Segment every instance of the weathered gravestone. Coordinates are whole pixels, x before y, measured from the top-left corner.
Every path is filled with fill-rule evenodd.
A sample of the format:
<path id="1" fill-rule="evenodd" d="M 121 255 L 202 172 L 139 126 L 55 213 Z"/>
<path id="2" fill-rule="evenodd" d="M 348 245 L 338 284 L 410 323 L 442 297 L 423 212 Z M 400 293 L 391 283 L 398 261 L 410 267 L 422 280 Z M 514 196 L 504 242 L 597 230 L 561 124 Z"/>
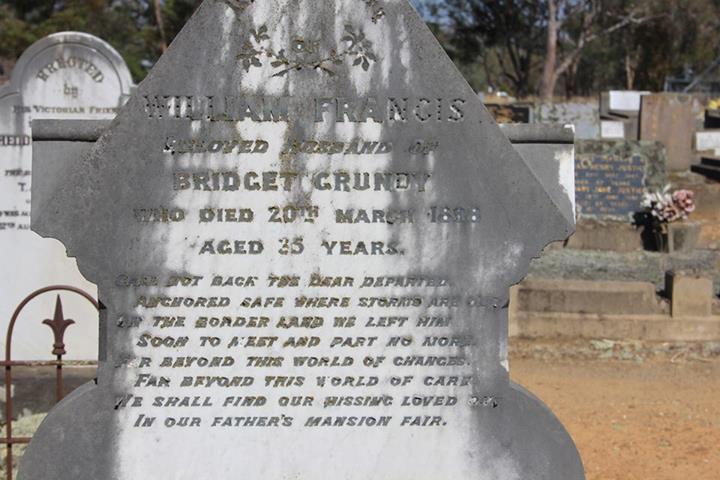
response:
<path id="1" fill-rule="evenodd" d="M 641 98 L 640 127 L 640 140 L 663 142 L 666 148 L 667 168 L 672 171 L 688 171 L 694 159 L 693 149 L 693 134 L 695 130 L 695 116 L 693 110 L 693 98 L 689 95 L 663 93 L 659 94 L 646 95 Z"/>
<path id="2" fill-rule="evenodd" d="M 540 104 L 536 106 L 536 113 L 535 122 L 542 123 L 551 123 L 570 124 L 574 125 L 575 131 L 575 138 L 580 139 L 596 139 L 600 138 L 600 131 L 599 108 L 597 102 L 557 102 L 550 104 Z M 624 138 L 624 127 L 621 127 L 618 137 Z M 606 127 L 605 134 L 609 135 L 613 132 L 608 132 Z"/>
<path id="3" fill-rule="evenodd" d="M 600 134 L 601 138 L 624 138 L 628 140 L 638 140 L 639 131 L 638 127 L 639 123 L 639 115 L 642 97 L 650 93 L 646 91 L 610 91 L 601 93 L 599 105 L 600 109 L 601 130 Z"/>
<path id="4" fill-rule="evenodd" d="M 30 212 L 32 144 L 31 121 L 41 119 L 113 119 L 121 103 L 129 96 L 132 84 L 129 71 L 121 57 L 110 45 L 96 37 L 84 33 L 64 32 L 44 37 L 27 49 L 19 59 L 13 71 L 10 83 L 0 89 L 0 250 L 2 254 L 4 275 L 0 276 L 0 331 L 5 332 L 8 320 L 17 304 L 32 291 L 53 284 L 68 284 L 92 291 L 94 287 L 82 278 L 73 261 L 67 258 L 64 247 L 56 241 L 42 239 L 30 230 Z M 13 350 L 16 359 L 34 359 L 46 357 L 50 352 L 46 337 L 52 338 L 50 330 L 39 322 L 21 321 Z M 93 340 L 83 342 L 83 336 L 67 335 L 71 358 L 94 358 L 97 346 Z M 55 297 L 50 296 L 29 304 L 28 318 L 43 318 L 53 311 Z M 95 310 L 83 301 L 64 297 L 69 312 L 78 311 L 76 307 L 92 316 Z M 81 327 L 92 334 L 85 338 L 93 338 L 97 326 L 92 322 Z"/>
<path id="5" fill-rule="evenodd" d="M 662 190 L 667 180 L 665 154 L 665 149 L 660 142 L 638 141 L 583 140 L 577 142 L 577 153 L 575 157 L 575 183 L 578 216 L 602 219 L 631 220 L 634 214 L 642 210 L 642 202 L 644 193 L 650 190 Z"/>
<path id="6" fill-rule="evenodd" d="M 561 424 L 540 401 L 508 379 L 507 306 L 509 287 L 524 277 L 530 260 L 550 241 L 567 238 L 573 227 L 571 192 L 546 188 L 510 144 L 407 1 L 279 1 L 249 2 L 206 0 L 91 152 L 81 157 L 59 154 L 52 161 L 36 158 L 33 229 L 62 240 L 86 277 L 98 283 L 102 304 L 98 381 L 75 392 L 48 415 L 22 460 L 20 480 L 61 479 L 415 479 L 582 479 L 583 472 L 577 451 Z"/>

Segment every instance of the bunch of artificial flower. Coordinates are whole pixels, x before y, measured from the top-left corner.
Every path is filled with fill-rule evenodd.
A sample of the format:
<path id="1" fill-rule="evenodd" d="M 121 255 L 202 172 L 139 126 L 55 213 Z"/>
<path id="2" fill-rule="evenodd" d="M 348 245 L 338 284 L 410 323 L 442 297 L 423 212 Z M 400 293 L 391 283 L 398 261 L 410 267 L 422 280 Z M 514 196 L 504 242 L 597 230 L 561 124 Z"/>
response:
<path id="1" fill-rule="evenodd" d="M 654 219 L 662 223 L 670 223 L 685 218 L 695 210 L 694 194 L 691 190 L 683 189 L 671 192 L 671 185 L 666 185 L 662 191 L 650 192 L 646 192 L 643 199 L 642 206 L 647 209 Z"/>

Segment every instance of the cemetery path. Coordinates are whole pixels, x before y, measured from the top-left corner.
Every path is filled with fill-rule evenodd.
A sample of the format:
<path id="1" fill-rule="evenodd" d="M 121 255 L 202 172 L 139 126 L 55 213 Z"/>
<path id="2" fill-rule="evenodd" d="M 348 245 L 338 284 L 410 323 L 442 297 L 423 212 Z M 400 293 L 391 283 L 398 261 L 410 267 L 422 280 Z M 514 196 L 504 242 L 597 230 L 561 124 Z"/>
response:
<path id="1" fill-rule="evenodd" d="M 511 363 L 511 376 L 546 402 L 567 428 L 575 440 L 582 457 L 589 480 L 682 480 L 686 479 L 713 480 L 720 478 L 720 365 L 718 356 L 706 358 L 681 353 L 646 359 L 636 357 L 629 359 L 545 358 L 524 354 L 516 348 Z"/>

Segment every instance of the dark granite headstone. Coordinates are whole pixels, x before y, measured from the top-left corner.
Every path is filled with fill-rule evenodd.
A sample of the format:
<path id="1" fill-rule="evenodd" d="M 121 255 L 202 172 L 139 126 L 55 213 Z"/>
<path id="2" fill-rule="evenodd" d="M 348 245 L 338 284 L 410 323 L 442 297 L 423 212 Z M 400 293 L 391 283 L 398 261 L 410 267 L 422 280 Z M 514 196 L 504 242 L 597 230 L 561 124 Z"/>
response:
<path id="1" fill-rule="evenodd" d="M 532 120 L 532 106 L 528 105 L 510 104 L 494 104 L 486 103 L 485 106 L 498 124 L 524 123 L 530 123 Z"/>
<path id="2" fill-rule="evenodd" d="M 549 242 L 566 238 L 574 229 L 570 192 L 539 179 L 513 147 L 407 1 L 266 1 L 206 0 L 91 152 L 60 150 L 62 141 L 47 140 L 43 152 L 59 152 L 54 158 L 36 156 L 33 229 L 63 241 L 85 275 L 99 284 L 102 311 L 98 381 L 75 392 L 48 415 L 23 458 L 19 480 L 322 479 L 583 479 L 583 470 L 576 448 L 559 422 L 540 401 L 508 379 L 507 310 L 509 287 L 524 277 L 531 259 Z"/>
<path id="3" fill-rule="evenodd" d="M 640 212 L 644 191 L 662 189 L 666 182 L 665 151 L 663 145 L 657 142 L 595 140 L 583 140 L 577 142 L 575 162 L 575 182 L 577 209 L 578 215 L 586 217 L 630 220 L 636 212 Z"/>
<path id="4" fill-rule="evenodd" d="M 714 109 L 706 109 L 704 116 L 704 123 L 703 125 L 705 129 L 720 129 L 720 110 Z"/>

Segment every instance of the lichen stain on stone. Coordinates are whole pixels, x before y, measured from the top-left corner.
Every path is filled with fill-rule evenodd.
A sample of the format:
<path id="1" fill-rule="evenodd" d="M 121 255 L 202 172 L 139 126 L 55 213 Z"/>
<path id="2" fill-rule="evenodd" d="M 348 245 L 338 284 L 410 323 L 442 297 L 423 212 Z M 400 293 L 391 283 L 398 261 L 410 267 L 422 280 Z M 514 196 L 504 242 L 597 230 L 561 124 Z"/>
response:
<path id="1" fill-rule="evenodd" d="M 231 61 L 232 54 L 231 47 L 233 44 L 231 37 L 235 29 L 237 18 L 236 14 L 232 10 L 228 9 L 223 16 L 221 24 L 221 33 L 223 41 L 223 45 L 220 54 L 220 60 L 224 63 Z"/>
<path id="2" fill-rule="evenodd" d="M 555 159 L 558 163 L 559 167 L 558 172 L 558 183 L 564 191 L 566 196 L 572 207 L 573 215 L 576 211 L 575 190 L 575 161 L 574 146 L 566 149 L 558 149 L 555 153 Z"/>

